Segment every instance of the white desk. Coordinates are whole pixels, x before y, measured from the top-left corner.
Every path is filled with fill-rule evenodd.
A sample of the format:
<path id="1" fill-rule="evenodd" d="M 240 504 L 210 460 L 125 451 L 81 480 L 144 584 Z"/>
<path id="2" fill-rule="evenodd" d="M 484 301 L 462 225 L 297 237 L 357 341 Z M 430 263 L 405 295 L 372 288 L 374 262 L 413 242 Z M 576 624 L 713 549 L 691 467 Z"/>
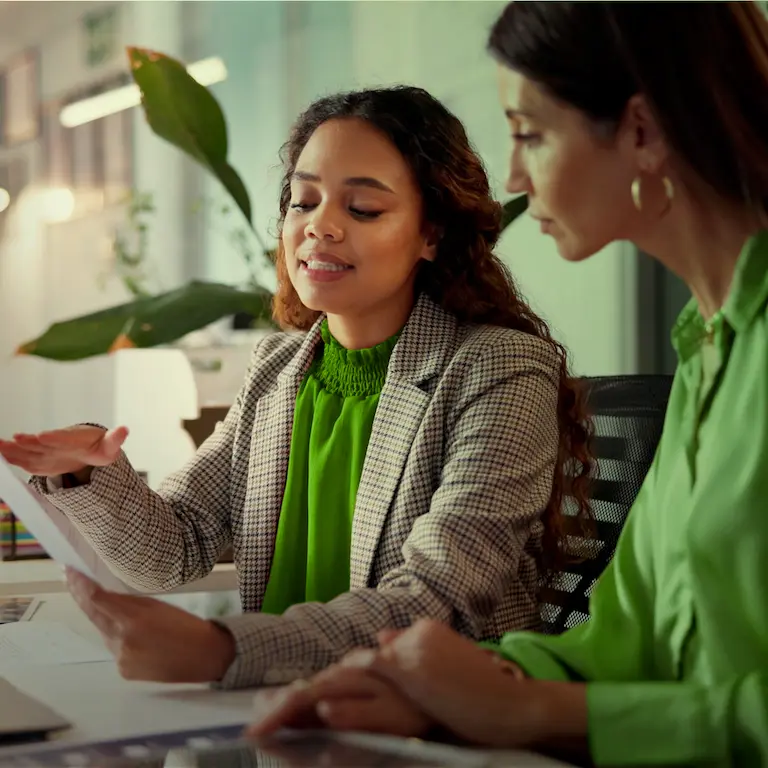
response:
<path id="1" fill-rule="evenodd" d="M 253 690 L 215 691 L 204 685 L 169 685 L 128 681 L 121 678 L 113 661 L 83 664 L 66 664 L 47 666 L 25 665 L 2 673 L 13 685 L 48 705 L 72 722 L 74 728 L 58 733 L 55 738 L 69 742 L 125 737 L 143 733 L 158 733 L 170 730 L 245 723 L 249 720 L 253 695 Z M 61 622 L 90 641 L 103 647 L 99 633 L 75 604 L 70 594 L 39 594 L 42 603 L 32 621 Z M 195 609 L 199 594 L 174 595 L 169 599 L 179 606 Z"/>
<path id="2" fill-rule="evenodd" d="M 253 692 L 245 690 L 227 692 L 213 691 L 203 685 L 167 685 L 126 681 L 120 677 L 115 665 L 109 661 L 99 663 L 20 668 L 4 675 L 16 687 L 56 710 L 73 723 L 73 728 L 60 732 L 54 738 L 68 742 L 108 739 L 200 727 L 243 724 L 249 722 Z"/>
<path id="3" fill-rule="evenodd" d="M 181 730 L 246 724 L 250 719 L 254 690 L 218 691 L 199 684 L 173 685 L 127 681 L 121 678 L 113 661 L 86 664 L 66 664 L 46 666 L 20 666 L 2 674 L 16 687 L 56 710 L 72 723 L 73 727 L 54 736 L 58 741 L 73 744 L 96 740 L 117 739 Z M 32 620 L 62 623 L 87 639 L 103 647 L 100 635 L 78 608 L 69 594 L 58 592 L 38 595 L 42 603 Z M 504 767 L 562 768 L 565 764 L 525 752 L 498 753 Z M 205 613 L 205 595 L 183 593 L 166 597 L 172 603 L 199 613 Z M 0 762 L 5 750 L 0 747 Z"/>

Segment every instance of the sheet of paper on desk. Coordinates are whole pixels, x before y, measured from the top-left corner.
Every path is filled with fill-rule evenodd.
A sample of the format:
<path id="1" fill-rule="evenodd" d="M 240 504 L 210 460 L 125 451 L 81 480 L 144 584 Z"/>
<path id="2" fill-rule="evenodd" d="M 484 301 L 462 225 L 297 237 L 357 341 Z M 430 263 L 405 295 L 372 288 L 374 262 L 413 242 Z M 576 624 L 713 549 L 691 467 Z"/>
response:
<path id="1" fill-rule="evenodd" d="M 19 664 L 46 665 L 86 663 L 113 660 L 108 651 L 90 642 L 70 629 L 66 625 L 53 622 L 33 621 L 31 622 L 19 622 L 0 626 L 0 673 L 5 665 L 13 667 Z"/>
<path id="2" fill-rule="evenodd" d="M 5 460 L 0 456 L 0 496 L 40 544 L 50 557 L 62 565 L 70 566 L 93 579 L 103 587 L 112 591 L 124 593 L 137 592 L 117 578 L 70 520 L 44 496 L 18 478 Z"/>

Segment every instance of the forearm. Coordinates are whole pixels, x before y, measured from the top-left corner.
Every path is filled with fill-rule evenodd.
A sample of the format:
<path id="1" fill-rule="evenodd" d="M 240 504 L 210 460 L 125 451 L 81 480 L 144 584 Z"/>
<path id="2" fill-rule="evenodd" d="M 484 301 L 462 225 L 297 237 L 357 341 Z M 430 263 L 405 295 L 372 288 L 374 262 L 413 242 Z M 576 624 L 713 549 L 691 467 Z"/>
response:
<path id="1" fill-rule="evenodd" d="M 579 683 L 567 683 L 536 681 L 535 684 L 539 690 L 542 698 L 541 710 L 542 731 L 536 738 L 530 747 L 556 758 L 580 765 L 591 763 L 588 736 L 588 719 L 586 685 Z"/>
<path id="2" fill-rule="evenodd" d="M 32 478 L 32 485 L 65 513 L 95 550 L 126 582 L 144 591 L 162 592 L 205 575 L 215 562 L 215 556 L 209 554 L 207 561 L 194 530 L 185 531 L 184 520 L 172 504 L 151 490 L 137 475 L 126 458 L 122 455 L 115 463 L 107 467 L 95 468 L 88 483 L 50 493 L 46 478 Z"/>
<path id="3" fill-rule="evenodd" d="M 223 688 L 244 687 L 261 684 L 272 685 L 285 684 L 311 675 L 338 661 L 347 653 L 356 648 L 377 646 L 377 634 L 384 629 L 409 627 L 418 618 L 429 615 L 442 621 L 449 621 L 451 609 L 422 588 L 379 591 L 374 589 L 358 590 L 346 593 L 326 604 L 308 603 L 293 606 L 281 616 L 264 614 L 246 614 L 218 619 L 217 623 L 229 630 L 235 640 L 236 659 L 219 684 Z"/>
<path id="4" fill-rule="evenodd" d="M 590 746 L 595 764 L 613 766 L 647 764 L 682 765 L 768 765 L 768 676 L 759 670 L 725 683 L 708 685 L 690 682 L 602 682 L 589 684 L 587 692 Z"/>

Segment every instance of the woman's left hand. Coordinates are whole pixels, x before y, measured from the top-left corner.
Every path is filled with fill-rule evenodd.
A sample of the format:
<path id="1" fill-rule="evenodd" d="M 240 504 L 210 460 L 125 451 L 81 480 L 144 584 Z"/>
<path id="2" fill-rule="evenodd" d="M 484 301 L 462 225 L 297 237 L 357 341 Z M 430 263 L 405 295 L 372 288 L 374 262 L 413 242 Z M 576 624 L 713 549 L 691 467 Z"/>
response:
<path id="1" fill-rule="evenodd" d="M 234 639 L 225 629 L 169 604 L 148 597 L 117 594 L 106 591 L 93 581 L 77 571 L 68 568 L 66 572 L 68 586 L 76 602 L 100 632 L 107 646 L 116 659 L 120 673 L 126 679 L 165 682 L 213 682 L 222 678 L 235 657 Z"/>
<path id="2" fill-rule="evenodd" d="M 406 631 L 383 636 L 380 650 L 359 652 L 347 662 L 362 667 L 389 681 L 427 715 L 460 738 L 475 744 L 496 748 L 513 748 L 586 744 L 587 723 L 585 685 L 525 679 L 514 665 L 509 666 L 444 625 L 431 620 L 421 620 Z"/>

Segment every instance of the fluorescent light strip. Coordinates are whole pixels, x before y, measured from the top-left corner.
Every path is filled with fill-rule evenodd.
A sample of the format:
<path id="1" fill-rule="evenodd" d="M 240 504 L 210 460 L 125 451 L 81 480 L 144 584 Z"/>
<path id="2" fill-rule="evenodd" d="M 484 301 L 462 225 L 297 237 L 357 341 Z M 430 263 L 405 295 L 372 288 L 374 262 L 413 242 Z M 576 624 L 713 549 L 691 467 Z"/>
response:
<path id="1" fill-rule="evenodd" d="M 130 84 L 73 103 L 63 108 L 59 116 L 59 120 L 64 127 L 72 128 L 139 105 L 141 101 L 140 91 L 137 85 Z M 188 73 L 201 85 L 208 86 L 225 80 L 227 76 L 227 69 L 221 58 L 212 57 L 194 63 L 187 67 Z"/>

